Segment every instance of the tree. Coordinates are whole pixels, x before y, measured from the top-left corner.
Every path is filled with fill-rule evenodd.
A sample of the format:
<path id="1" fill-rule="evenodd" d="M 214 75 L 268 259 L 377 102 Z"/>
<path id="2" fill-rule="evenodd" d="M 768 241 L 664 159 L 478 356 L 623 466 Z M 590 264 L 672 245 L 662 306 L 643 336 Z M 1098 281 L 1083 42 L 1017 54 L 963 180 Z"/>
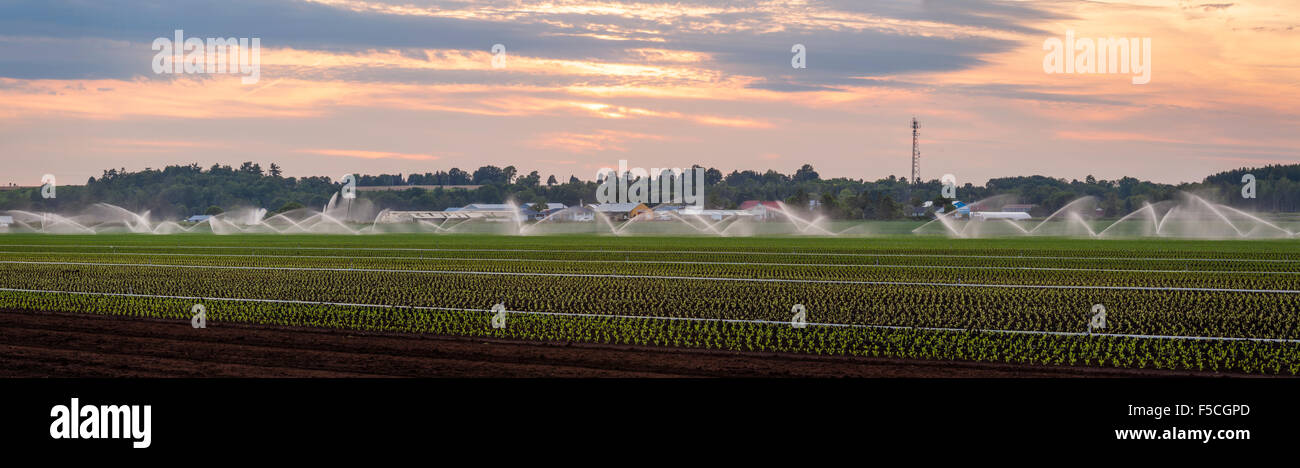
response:
<path id="1" fill-rule="evenodd" d="M 501 203 L 503 198 L 500 190 L 494 185 L 483 185 L 474 191 L 475 199 L 477 201 L 485 203 Z"/>
<path id="2" fill-rule="evenodd" d="M 878 202 L 876 210 L 877 219 L 897 219 L 903 217 L 903 209 L 902 205 L 894 201 L 892 197 L 888 195 L 884 195 Z"/>
<path id="3" fill-rule="evenodd" d="M 546 185 L 548 186 L 552 186 L 558 183 L 557 179 L 554 175 L 550 175 L 547 180 Z"/>
<path id="4" fill-rule="evenodd" d="M 532 171 L 526 176 L 522 177 L 518 179 L 517 183 L 522 186 L 532 188 L 536 188 L 540 183 L 540 175 L 538 171 Z"/>
<path id="5" fill-rule="evenodd" d="M 269 176 L 251 162 L 234 168 L 216 163 L 209 168 L 191 164 L 130 172 L 124 168 L 104 169 L 102 177 L 87 178 L 85 186 L 60 187 L 58 200 L 44 200 L 36 188 L 0 191 L 0 210 L 29 210 L 75 213 L 94 203 L 109 203 L 135 211 L 150 210 L 158 219 L 203 214 L 204 207 L 248 206 L 287 209 L 299 205 L 320 208 L 340 189 L 337 183 L 326 176 L 275 177 L 274 170 L 284 170 L 275 163 Z M 1020 203 L 1037 205 L 1036 216 L 1047 214 L 1082 196 L 1096 196 L 1106 216 L 1122 216 L 1145 206 L 1177 198 L 1179 192 L 1218 195 L 1218 202 L 1245 210 L 1294 212 L 1300 208 L 1300 164 L 1236 169 L 1207 177 L 1203 182 L 1167 185 L 1127 177 L 1093 183 L 1040 176 L 993 178 L 980 187 L 967 182 L 958 190 L 964 200 L 978 200 L 1001 194 L 1013 195 Z M 909 206 L 939 195 L 937 180 L 910 187 L 894 175 L 870 182 L 839 177 L 828 179 L 813 178 L 812 165 L 804 165 L 797 178 L 774 171 L 737 170 L 724 177 L 715 169 L 707 170 L 706 206 L 718 208 L 736 207 L 746 200 L 788 200 L 789 207 L 805 211 L 814 197 L 826 215 L 838 219 L 887 219 L 899 215 L 892 208 L 904 206 L 894 200 L 907 201 Z M 473 203 L 499 203 L 510 198 L 529 205 L 540 199 L 574 205 L 593 198 L 593 184 L 571 176 L 568 184 L 536 185 L 531 177 L 523 177 L 518 184 L 505 184 L 505 170 L 487 165 L 473 174 L 454 168 L 444 172 L 409 174 L 404 183 L 401 174 L 356 175 L 363 185 L 471 185 L 476 179 L 483 188 L 476 190 L 441 188 L 430 190 L 379 191 L 358 193 L 380 209 L 405 210 L 437 210 Z M 1258 182 L 1257 198 L 1240 197 L 1245 173 L 1253 175 Z M 949 200 L 935 199 L 935 204 L 950 211 Z"/>
<path id="6" fill-rule="evenodd" d="M 206 215 L 213 216 L 221 214 L 224 212 L 220 207 L 214 205 L 209 207 L 204 213 Z"/>
<path id="7" fill-rule="evenodd" d="M 281 167 L 274 163 L 270 163 L 270 175 L 273 177 L 281 177 L 282 172 Z"/>
<path id="8" fill-rule="evenodd" d="M 1066 191 L 1057 191 L 1052 193 L 1049 197 L 1045 198 L 1042 203 L 1045 209 L 1051 212 L 1055 212 L 1071 202 L 1078 198 L 1078 197 L 1075 193 Z"/>
<path id="9" fill-rule="evenodd" d="M 722 172 L 714 168 L 710 168 L 705 171 L 705 185 L 708 186 L 716 185 L 722 181 L 723 177 Z"/>
<path id="10" fill-rule="evenodd" d="M 810 164 L 804 164 L 797 170 L 792 179 L 796 182 L 814 181 L 819 180 L 819 175 Z"/>
<path id="11" fill-rule="evenodd" d="M 829 193 L 823 193 L 820 200 L 822 213 L 833 214 L 839 209 L 837 200 L 833 194 Z"/>
<path id="12" fill-rule="evenodd" d="M 932 208 L 936 210 L 936 213 L 939 209 L 943 209 L 945 213 L 950 212 L 956 207 L 951 204 L 951 201 L 940 196 L 936 196 L 932 201 Z"/>
<path id="13" fill-rule="evenodd" d="M 1097 183 L 1096 179 L 1093 175 L 1089 174 L 1090 175 L 1087 175 L 1085 179 L 1085 183 L 1092 185 Z"/>
<path id="14" fill-rule="evenodd" d="M 785 203 L 789 206 L 801 209 L 808 207 L 810 197 L 806 191 L 801 186 L 794 194 L 786 199 Z"/>
<path id="15" fill-rule="evenodd" d="M 508 183 L 504 171 L 498 167 L 490 165 L 483 166 L 473 172 L 473 184 L 480 185 L 495 183 Z"/>
<path id="16" fill-rule="evenodd" d="M 294 210 L 304 208 L 304 207 L 301 203 L 294 201 L 290 201 L 281 206 L 280 208 L 273 212 L 268 214 L 276 214 L 283 213 Z"/>
<path id="17" fill-rule="evenodd" d="M 1115 217 L 1119 215 L 1122 209 L 1122 202 L 1116 192 L 1110 192 L 1101 203 L 1101 207 L 1103 210 L 1104 216 L 1109 217 Z"/>
<path id="18" fill-rule="evenodd" d="M 470 174 L 458 168 L 453 168 L 447 172 L 448 179 L 446 185 L 469 185 L 473 183 L 472 179 Z"/>
<path id="19" fill-rule="evenodd" d="M 261 176 L 263 173 L 260 165 L 252 162 L 244 162 L 240 167 L 239 171 L 243 173 Z"/>

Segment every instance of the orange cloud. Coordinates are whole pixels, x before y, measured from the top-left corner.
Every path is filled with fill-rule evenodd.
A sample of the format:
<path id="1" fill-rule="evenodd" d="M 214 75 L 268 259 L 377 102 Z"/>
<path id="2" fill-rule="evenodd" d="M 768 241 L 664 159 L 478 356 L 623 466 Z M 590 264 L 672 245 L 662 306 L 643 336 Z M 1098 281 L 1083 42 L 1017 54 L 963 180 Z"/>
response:
<path id="1" fill-rule="evenodd" d="M 112 120 L 143 116 L 202 119 L 211 118 L 302 117 L 321 115 L 326 105 L 346 98 L 354 92 L 345 82 L 306 82 L 296 80 L 254 95 L 247 94 L 254 88 L 242 85 L 236 76 L 224 76 L 215 79 L 183 78 L 166 81 L 139 79 L 130 81 L 118 80 L 17 80 L 0 78 L 0 102 L 5 102 L 5 109 L 0 111 L 0 118 L 45 117 L 64 117 L 103 120 Z"/>
<path id="2" fill-rule="evenodd" d="M 626 151 L 624 143 L 634 140 L 666 140 L 665 137 L 650 134 L 611 130 L 600 130 L 595 133 L 578 133 L 564 132 L 547 134 L 531 142 L 535 146 L 545 148 L 557 149 L 574 153 L 589 153 L 603 151 Z"/>
<path id="3" fill-rule="evenodd" d="M 359 158 L 366 159 L 393 159 L 416 160 L 435 160 L 440 158 L 437 156 L 426 154 L 404 153 L 357 150 L 335 149 L 301 149 L 294 152 L 303 153 L 316 154 L 330 156 Z"/>
<path id="4" fill-rule="evenodd" d="M 262 67 L 293 67 L 300 75 L 323 74 L 334 68 L 382 68 L 438 71 L 457 70 L 474 70 L 518 74 L 591 76 L 708 82 L 720 79 L 721 72 L 698 67 L 708 56 L 700 53 L 671 51 L 662 49 L 637 49 L 633 52 L 650 60 L 626 63 L 555 59 L 510 54 L 507 49 L 505 66 L 499 69 L 492 66 L 493 54 L 485 50 L 425 49 L 421 58 L 409 52 L 393 50 L 371 50 L 359 53 L 347 53 L 280 48 L 262 50 Z"/>
<path id="5" fill-rule="evenodd" d="M 1260 158 L 1232 157 L 1221 156 L 1202 156 L 1197 159 L 1205 160 L 1222 161 L 1228 161 L 1250 165 L 1263 166 L 1273 164 L 1294 164 L 1300 161 L 1300 159 L 1296 159 Z"/>
<path id="6" fill-rule="evenodd" d="M 1074 140 L 1095 141 L 1129 141 L 1163 143 L 1190 143 L 1182 140 L 1161 137 L 1149 134 L 1129 132 L 1099 131 L 1058 131 L 1054 133 L 1057 138 Z"/>
<path id="7" fill-rule="evenodd" d="M 190 140 L 155 140 L 115 138 L 111 139 L 101 139 L 97 140 L 99 150 L 104 152 L 119 153 L 162 152 L 190 149 L 227 147 L 230 143 L 218 142 L 209 142 Z"/>

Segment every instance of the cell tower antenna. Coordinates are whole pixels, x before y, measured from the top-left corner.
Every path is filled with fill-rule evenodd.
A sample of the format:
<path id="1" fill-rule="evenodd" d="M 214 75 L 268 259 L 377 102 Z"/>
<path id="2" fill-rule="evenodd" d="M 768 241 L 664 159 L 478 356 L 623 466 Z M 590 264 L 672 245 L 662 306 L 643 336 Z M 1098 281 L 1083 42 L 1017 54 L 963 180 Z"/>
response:
<path id="1" fill-rule="evenodd" d="M 919 124 L 916 118 L 914 116 L 911 123 L 912 133 L 912 157 L 911 184 L 914 185 L 920 182 L 920 161 L 921 155 L 919 149 Z"/>

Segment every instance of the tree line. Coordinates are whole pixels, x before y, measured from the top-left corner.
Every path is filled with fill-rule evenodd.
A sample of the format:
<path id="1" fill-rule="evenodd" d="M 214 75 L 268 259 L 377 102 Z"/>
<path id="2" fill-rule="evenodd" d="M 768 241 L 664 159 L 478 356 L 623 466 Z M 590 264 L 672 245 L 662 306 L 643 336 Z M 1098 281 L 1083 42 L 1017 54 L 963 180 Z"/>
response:
<path id="1" fill-rule="evenodd" d="M 135 171 L 108 169 L 82 186 L 59 186 L 56 199 L 42 199 L 39 188 L 25 188 L 0 191 L 0 209 L 70 213 L 95 203 L 109 203 L 137 212 L 149 210 L 155 219 L 181 218 L 196 214 L 210 214 L 239 207 L 263 207 L 276 212 L 305 207 L 323 207 L 341 188 L 340 181 L 325 177 L 285 177 L 281 167 L 273 163 L 264 171 L 259 163 L 247 162 L 238 167 L 215 164 L 205 169 L 196 163 Z M 983 185 L 964 184 L 956 188 L 957 199 L 969 202 L 1007 193 L 1020 203 L 1035 205 L 1036 216 L 1046 215 L 1083 196 L 1096 196 L 1105 216 L 1117 216 L 1139 209 L 1145 204 L 1174 199 L 1180 191 L 1196 193 L 1242 209 L 1265 212 L 1300 212 L 1300 165 L 1275 165 L 1258 168 L 1244 168 L 1210 175 L 1201 182 L 1170 185 L 1124 177 L 1116 180 L 1098 180 L 1088 175 L 1083 181 L 1037 176 L 993 178 Z M 807 163 L 790 175 L 773 170 L 723 172 L 709 167 L 705 173 L 707 207 L 732 210 L 747 200 L 778 200 L 836 219 L 897 219 L 930 213 L 949 202 L 941 197 L 942 183 L 936 179 L 917 183 L 895 176 L 874 180 L 823 177 Z M 358 197 L 369 199 L 379 207 L 400 210 L 439 210 L 474 203 L 502 203 L 510 199 L 524 205 L 553 202 L 571 205 L 594 202 L 597 183 L 570 176 L 562 183 L 554 174 L 544 179 L 537 170 L 521 175 L 515 167 L 484 166 L 471 172 L 457 168 L 420 174 L 357 175 L 358 186 L 441 186 L 432 188 L 414 187 L 404 190 L 358 191 Z M 1242 198 L 1242 176 L 1251 173 L 1256 179 L 1255 199 Z M 933 201 L 931 208 L 920 208 L 925 201 Z"/>

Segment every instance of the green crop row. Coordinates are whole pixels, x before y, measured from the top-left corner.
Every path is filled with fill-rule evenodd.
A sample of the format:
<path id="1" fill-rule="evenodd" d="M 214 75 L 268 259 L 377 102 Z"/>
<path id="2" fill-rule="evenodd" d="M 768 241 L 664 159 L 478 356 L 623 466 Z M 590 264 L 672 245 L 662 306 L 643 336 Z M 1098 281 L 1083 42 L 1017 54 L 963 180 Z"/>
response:
<path id="1" fill-rule="evenodd" d="M 266 303 L 259 304 L 206 300 L 208 326 L 220 326 L 222 322 L 489 337 L 532 340 L 682 347 L 723 350 L 1014 363 L 1205 371 L 1226 371 L 1294 375 L 1300 373 L 1300 346 L 1287 343 L 1244 341 L 1223 342 L 1176 339 L 1142 339 L 1102 335 L 1084 336 L 1031 335 L 970 331 L 928 331 L 904 329 L 890 330 L 811 326 L 800 329 L 785 325 L 746 323 L 668 321 L 638 318 L 549 316 L 507 313 L 506 328 L 492 328 L 488 312 L 460 311 L 438 311 Z M 193 300 L 0 292 L 0 306 L 30 310 L 73 311 L 97 314 L 186 320 Z"/>
<path id="2" fill-rule="evenodd" d="M 160 267 L 8 264 L 0 270 L 0 282 L 8 288 L 174 296 L 313 301 L 323 302 L 482 309 L 501 301 L 517 311 L 788 321 L 792 304 L 807 305 L 809 321 L 848 324 L 975 329 L 997 329 L 1076 332 L 1085 330 L 1094 304 L 1101 304 L 1108 310 L 1108 329 L 1111 333 L 1262 338 L 1300 338 L 1300 294 L 1145 290 L 1061 289 L 729 281 L 598 277 L 493 275 L 394 272 L 206 269 Z"/>
<path id="3" fill-rule="evenodd" d="M 1123 287 L 1300 290 L 1300 242 L 1116 241 L 1057 239 L 958 240 L 946 239 L 784 239 L 630 238 L 566 236 L 539 238 L 459 236 L 0 236 L 0 263 L 1 288 L 130 295 L 118 296 L 0 291 L 0 308 L 188 319 L 192 303 L 207 304 L 209 322 L 305 326 L 396 332 L 816 354 L 1288 374 L 1300 372 L 1300 343 L 1124 337 L 1119 334 L 1300 340 L 1300 293 L 1107 289 L 1098 286 Z M 486 310 L 498 302 L 512 309 L 506 329 L 492 329 L 487 312 L 421 310 L 412 306 Z M 1086 331 L 1095 303 L 1107 309 L 1105 334 L 1086 336 L 1036 333 Z M 799 330 L 788 325 L 793 304 L 805 305 L 810 326 Z M 376 307 L 224 300 L 219 298 L 392 306 Z M 980 284 L 994 287 L 838 283 L 844 282 Z M 150 296 L 190 296 L 201 299 L 169 299 Z M 537 315 L 517 311 L 582 315 Z M 816 323 L 855 325 L 829 328 Z"/>
<path id="4" fill-rule="evenodd" d="M 857 264 L 775 264 L 764 257 L 763 263 L 686 260 L 489 259 L 469 258 L 340 258 L 324 256 L 283 256 L 126 255 L 80 253 L 54 255 L 0 254 L 0 262 L 147 264 L 201 266 L 457 271 L 711 277 L 876 282 L 973 283 L 982 284 L 1150 287 L 1273 290 L 1300 291 L 1300 272 L 1265 273 L 1241 271 L 1234 272 L 1122 270 L 1108 267 L 1102 270 L 1064 270 L 1059 267 L 1019 267 L 931 265 L 906 265 L 884 266 Z"/>

